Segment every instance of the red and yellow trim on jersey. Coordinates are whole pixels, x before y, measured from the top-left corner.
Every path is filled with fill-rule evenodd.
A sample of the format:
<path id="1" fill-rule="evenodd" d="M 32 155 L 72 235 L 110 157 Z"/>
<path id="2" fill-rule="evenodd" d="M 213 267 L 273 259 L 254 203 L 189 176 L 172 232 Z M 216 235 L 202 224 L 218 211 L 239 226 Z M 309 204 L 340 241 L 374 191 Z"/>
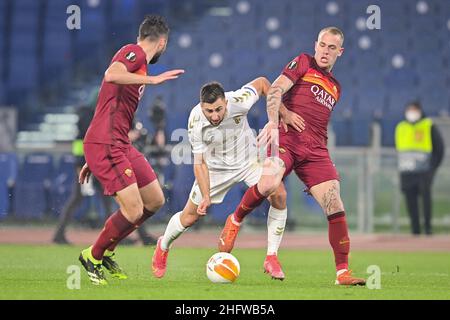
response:
<path id="1" fill-rule="evenodd" d="M 312 68 L 309 68 L 307 72 L 305 74 L 301 79 L 304 81 L 312 83 L 319 85 L 325 90 L 337 101 L 339 98 L 339 92 L 337 87 L 331 80 Z"/>

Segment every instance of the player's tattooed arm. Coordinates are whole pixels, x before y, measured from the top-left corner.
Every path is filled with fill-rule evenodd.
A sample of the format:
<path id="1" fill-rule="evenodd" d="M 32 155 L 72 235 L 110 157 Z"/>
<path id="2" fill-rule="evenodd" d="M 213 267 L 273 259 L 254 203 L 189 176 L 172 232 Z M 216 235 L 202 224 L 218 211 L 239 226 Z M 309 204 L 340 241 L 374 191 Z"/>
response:
<path id="1" fill-rule="evenodd" d="M 251 85 L 255 88 L 259 96 L 267 96 L 270 86 L 271 85 L 268 79 L 264 77 L 259 77 L 249 83 Z"/>
<path id="2" fill-rule="evenodd" d="M 282 95 L 288 91 L 293 86 L 293 82 L 288 78 L 284 75 L 280 75 L 274 82 L 271 86 L 268 92 L 267 99 L 267 111 L 269 122 L 272 122 L 278 126 L 279 118 L 280 107 L 282 100 Z"/>
<path id="3" fill-rule="evenodd" d="M 211 203 L 210 198 L 210 184 L 209 171 L 206 163 L 204 158 L 204 154 L 194 154 L 194 174 L 200 189 L 202 196 L 202 200 L 198 207 L 197 213 L 200 215 L 205 215 L 207 212 L 207 210 Z"/>

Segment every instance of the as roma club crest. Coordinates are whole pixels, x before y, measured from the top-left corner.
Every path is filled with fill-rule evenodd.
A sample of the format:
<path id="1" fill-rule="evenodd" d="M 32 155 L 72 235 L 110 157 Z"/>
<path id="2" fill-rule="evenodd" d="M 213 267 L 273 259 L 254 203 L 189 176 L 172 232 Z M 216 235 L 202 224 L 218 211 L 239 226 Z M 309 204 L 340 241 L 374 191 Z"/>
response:
<path id="1" fill-rule="evenodd" d="M 129 177 L 131 177 L 133 172 L 132 170 L 127 168 L 124 172 L 126 176 L 127 175 Z"/>

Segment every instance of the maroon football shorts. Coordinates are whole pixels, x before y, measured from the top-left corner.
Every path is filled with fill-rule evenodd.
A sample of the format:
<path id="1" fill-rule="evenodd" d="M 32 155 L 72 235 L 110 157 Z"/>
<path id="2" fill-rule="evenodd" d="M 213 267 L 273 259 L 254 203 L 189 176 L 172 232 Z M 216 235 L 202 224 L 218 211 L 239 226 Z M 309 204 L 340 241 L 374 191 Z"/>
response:
<path id="1" fill-rule="evenodd" d="M 318 142 L 311 137 L 306 135 L 287 135 L 280 132 L 279 151 L 279 156 L 286 166 L 286 170 L 283 179 L 287 176 L 294 170 L 299 179 L 305 184 L 308 189 L 323 182 L 331 180 L 341 180 L 335 166 L 330 157 L 327 147 L 323 144 Z"/>
<path id="2" fill-rule="evenodd" d="M 114 195 L 119 191 L 136 182 L 139 188 L 142 188 L 157 179 L 156 175 L 151 166 L 143 155 L 131 145 L 124 145 L 120 146 L 104 144 L 89 143 L 85 143 L 84 146 L 85 159 L 91 172 L 99 181 L 103 185 L 105 195 Z"/>

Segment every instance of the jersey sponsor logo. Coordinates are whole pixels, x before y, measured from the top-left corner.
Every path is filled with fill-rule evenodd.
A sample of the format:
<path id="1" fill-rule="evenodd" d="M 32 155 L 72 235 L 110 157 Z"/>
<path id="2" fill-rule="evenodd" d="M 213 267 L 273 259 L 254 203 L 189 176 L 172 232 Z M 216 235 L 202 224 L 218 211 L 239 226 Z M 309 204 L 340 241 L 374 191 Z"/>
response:
<path id="1" fill-rule="evenodd" d="M 311 85 L 316 85 L 321 87 L 319 88 L 323 88 L 326 92 L 332 96 L 334 100 L 338 101 L 340 95 L 339 90 L 333 81 L 327 77 L 313 69 L 314 68 L 310 68 L 307 72 L 302 78 L 303 81 L 311 83 Z"/>
<path id="2" fill-rule="evenodd" d="M 297 65 L 297 61 L 294 60 L 292 61 L 288 64 L 288 69 L 291 70 L 295 69 L 296 68 L 298 64 Z"/>
<path id="3" fill-rule="evenodd" d="M 234 121 L 236 124 L 237 126 L 241 121 L 241 117 L 239 116 L 235 116 L 237 117 L 233 117 Z"/>
<path id="4" fill-rule="evenodd" d="M 311 87 L 311 91 L 315 97 L 316 101 L 328 108 L 331 111 L 335 105 L 336 101 L 328 92 L 317 85 L 312 85 Z"/>
<path id="5" fill-rule="evenodd" d="M 125 56 L 126 59 L 131 62 L 135 62 L 136 58 L 136 54 L 133 52 L 128 52 Z"/>

